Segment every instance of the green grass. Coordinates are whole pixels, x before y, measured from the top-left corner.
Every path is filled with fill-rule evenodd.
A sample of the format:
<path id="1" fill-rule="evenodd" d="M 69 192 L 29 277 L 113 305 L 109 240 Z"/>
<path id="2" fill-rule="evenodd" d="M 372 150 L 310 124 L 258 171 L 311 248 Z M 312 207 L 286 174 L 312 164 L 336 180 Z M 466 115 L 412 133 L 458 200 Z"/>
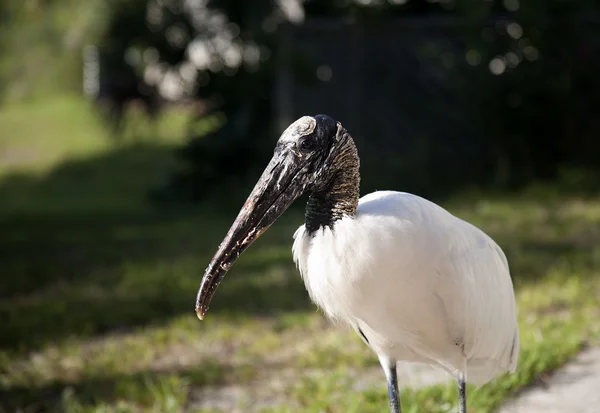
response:
<path id="1" fill-rule="evenodd" d="M 167 114 L 152 137 L 138 138 L 134 130 L 122 143 L 114 144 L 87 104 L 67 96 L 58 100 L 5 109 L 0 112 L 0 349 L 0 412 L 27 411 L 72 412 L 213 412 L 250 411 L 283 412 L 387 412 L 386 387 L 376 359 L 354 333 L 343 327 L 331 325 L 311 304 L 291 259 L 291 235 L 302 220 L 301 211 L 291 210 L 244 254 L 221 285 L 205 322 L 199 322 L 194 315 L 194 298 L 202 273 L 240 206 L 223 207 L 208 203 L 194 208 L 161 210 L 147 204 L 147 189 L 162 181 L 176 161 L 172 150 L 185 138 L 183 114 Z M 600 271 L 600 199 L 557 195 L 537 190 L 515 196 L 458 197 L 446 203 L 448 209 L 482 227 L 500 242 L 510 261 L 518 297 L 522 346 L 518 371 L 477 389 L 469 387 L 470 412 L 489 412 L 506 398 L 560 366 L 586 345 L 600 342 Z M 456 388 L 450 383 L 418 390 L 404 389 L 401 396 L 405 412 L 448 412 L 456 408 Z"/>

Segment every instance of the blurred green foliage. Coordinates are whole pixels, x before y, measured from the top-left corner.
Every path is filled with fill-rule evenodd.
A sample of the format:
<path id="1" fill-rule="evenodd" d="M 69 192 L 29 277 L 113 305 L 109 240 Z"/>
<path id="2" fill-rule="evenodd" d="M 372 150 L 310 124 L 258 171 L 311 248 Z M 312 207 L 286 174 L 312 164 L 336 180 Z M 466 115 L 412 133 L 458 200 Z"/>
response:
<path id="1" fill-rule="evenodd" d="M 486 138 L 492 142 L 496 162 L 492 183 L 499 188 L 517 187 L 535 180 L 555 181 L 565 169 L 577 167 L 597 174 L 597 160 L 600 156 L 600 146 L 594 138 L 599 130 L 595 120 L 600 96 L 600 81 L 595 74 L 600 67 L 597 57 L 600 50 L 600 11 L 594 1 L 581 1 L 545 0 L 522 2 L 515 0 L 504 0 L 502 18 L 491 24 L 473 25 L 466 32 L 469 43 L 468 59 L 479 62 L 470 72 L 472 83 L 467 92 L 483 108 L 480 112 L 485 126 Z M 592 185 L 589 189 L 599 189 Z"/>
<path id="2" fill-rule="evenodd" d="M 16 0 L 0 1 L 0 86 L 3 92 L 0 98 L 4 103 L 34 98 L 68 90 L 81 90 L 81 49 L 86 42 L 98 36 L 105 23 L 103 7 L 107 5 L 104 1 L 93 0 L 82 2 L 75 0 L 30 0 L 26 1 Z"/>
<path id="3" fill-rule="evenodd" d="M 359 30 L 399 17 L 448 16 L 457 19 L 456 37 L 463 43 L 461 63 L 449 70 L 440 62 L 440 69 L 469 104 L 470 111 L 447 107 L 447 100 L 425 98 L 417 106 L 429 123 L 436 124 L 436 113 L 453 110 L 458 134 L 469 129 L 476 131 L 450 141 L 444 136 L 426 136 L 429 130 L 411 131 L 410 151 L 395 149 L 384 154 L 379 147 L 362 149 L 366 166 L 378 168 L 376 182 L 365 168 L 365 188 L 396 185 L 425 194 L 447 194 L 469 185 L 517 188 L 536 180 L 555 180 L 575 169 L 582 178 L 578 184 L 588 190 L 597 190 L 596 177 L 600 145 L 595 138 L 600 130 L 596 114 L 600 105 L 600 83 L 596 74 L 600 64 L 600 33 L 598 6 L 593 0 L 478 0 L 338 1 L 312 0 L 301 2 L 305 20 L 316 17 L 355 21 Z M 159 78 L 169 73 L 186 85 L 187 96 L 205 102 L 209 113 L 218 112 L 222 127 L 208 135 L 194 136 L 180 152 L 181 163 L 168 182 L 156 192 L 158 199 L 202 198 L 224 182 L 251 180 L 265 164 L 281 125 L 275 124 L 275 74 L 288 69 L 298 84 L 318 88 L 314 59 L 299 50 L 292 50 L 291 68 L 282 66 L 278 44 L 287 20 L 294 20 L 293 13 L 280 5 L 294 2 L 228 0 L 168 1 L 147 0 L 74 1 L 10 0 L 0 4 L 0 84 L 5 102 L 52 93 L 59 89 L 81 90 L 82 50 L 87 43 L 99 46 L 105 70 L 113 75 L 132 72 L 142 79 L 151 65 L 156 65 Z M 401 111 L 411 102 L 402 102 L 386 111 Z M 459 146 L 475 154 L 467 156 L 455 149 Z M 391 179 L 382 183 L 382 175 Z M 391 93 L 386 89 L 376 93 Z"/>

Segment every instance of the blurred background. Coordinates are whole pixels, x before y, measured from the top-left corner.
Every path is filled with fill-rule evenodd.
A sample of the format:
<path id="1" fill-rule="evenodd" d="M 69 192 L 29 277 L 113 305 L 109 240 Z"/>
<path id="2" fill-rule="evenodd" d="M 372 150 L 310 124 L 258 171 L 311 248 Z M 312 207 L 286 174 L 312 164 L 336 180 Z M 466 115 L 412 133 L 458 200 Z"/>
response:
<path id="1" fill-rule="evenodd" d="M 387 408 L 386 390 L 377 360 L 351 331 L 331 324 L 312 306 L 290 257 L 293 231 L 303 222 L 303 205 L 300 201 L 243 255 L 220 288 L 206 322 L 199 323 L 194 314 L 194 299 L 203 271 L 271 155 L 276 139 L 286 126 L 302 115 L 324 113 L 342 122 L 357 143 L 361 160 L 361 194 L 382 188 L 412 192 L 433 200 L 492 234 L 508 255 L 519 302 L 522 343 L 520 370 L 468 395 L 472 412 L 491 412 L 522 387 L 538 382 L 586 346 L 600 343 L 600 259 L 600 3 L 586 0 L 2 0 L 0 14 L 0 412 L 233 412 L 237 411 L 378 412 Z M 456 407 L 455 388 L 431 369 L 402 369 L 403 403 L 408 412 L 446 412 Z"/>

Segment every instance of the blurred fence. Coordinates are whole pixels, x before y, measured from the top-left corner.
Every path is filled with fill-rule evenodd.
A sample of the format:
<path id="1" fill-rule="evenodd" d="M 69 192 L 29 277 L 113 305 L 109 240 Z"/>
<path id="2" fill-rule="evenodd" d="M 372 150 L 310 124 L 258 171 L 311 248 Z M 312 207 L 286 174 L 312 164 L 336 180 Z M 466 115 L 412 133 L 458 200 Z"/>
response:
<path id="1" fill-rule="evenodd" d="M 280 32 L 278 47 L 275 96 L 278 126 L 282 129 L 297 117 L 306 114 L 326 113 L 341 121 L 357 141 L 364 167 L 384 171 L 387 177 L 378 176 L 376 182 L 382 185 L 411 184 L 411 189 L 430 188 L 433 180 L 439 185 L 467 182 L 477 183 L 478 177 L 490 176 L 501 162 L 502 154 L 497 145 L 497 138 L 490 137 L 489 111 L 498 111 L 493 107 L 481 107 L 484 99 L 477 99 L 487 90 L 477 90 L 481 77 L 498 78 L 482 55 L 472 49 L 473 43 L 467 34 L 508 24 L 505 17 L 499 16 L 476 28 L 457 18 L 428 16 L 379 20 L 373 23 L 327 19 L 312 19 L 299 26 L 288 25 Z M 587 54 L 599 57 L 600 33 L 598 20 L 587 17 L 582 23 L 578 37 L 586 39 Z M 315 71 L 317 80 L 308 82 L 294 70 L 299 67 Z M 484 88 L 490 86 L 489 94 L 495 93 L 491 83 L 480 83 Z M 595 119 L 597 112 L 587 111 L 588 120 Z M 549 60 L 553 56 L 541 56 Z M 594 68 L 600 69 L 597 61 Z"/>

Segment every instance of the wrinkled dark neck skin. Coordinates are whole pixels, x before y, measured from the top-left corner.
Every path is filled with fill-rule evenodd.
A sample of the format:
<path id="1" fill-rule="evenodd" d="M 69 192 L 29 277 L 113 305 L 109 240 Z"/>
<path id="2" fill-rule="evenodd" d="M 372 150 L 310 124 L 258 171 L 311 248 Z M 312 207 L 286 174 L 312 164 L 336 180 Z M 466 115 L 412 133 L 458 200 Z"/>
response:
<path id="1" fill-rule="evenodd" d="M 311 234 L 323 227 L 328 227 L 332 229 L 335 222 L 346 216 L 354 217 L 358 206 L 360 177 L 359 172 L 359 160 L 356 148 L 352 138 L 348 137 L 326 172 L 329 178 L 323 188 L 314 188 L 310 194 L 307 204 L 305 218 L 305 228 Z"/>

